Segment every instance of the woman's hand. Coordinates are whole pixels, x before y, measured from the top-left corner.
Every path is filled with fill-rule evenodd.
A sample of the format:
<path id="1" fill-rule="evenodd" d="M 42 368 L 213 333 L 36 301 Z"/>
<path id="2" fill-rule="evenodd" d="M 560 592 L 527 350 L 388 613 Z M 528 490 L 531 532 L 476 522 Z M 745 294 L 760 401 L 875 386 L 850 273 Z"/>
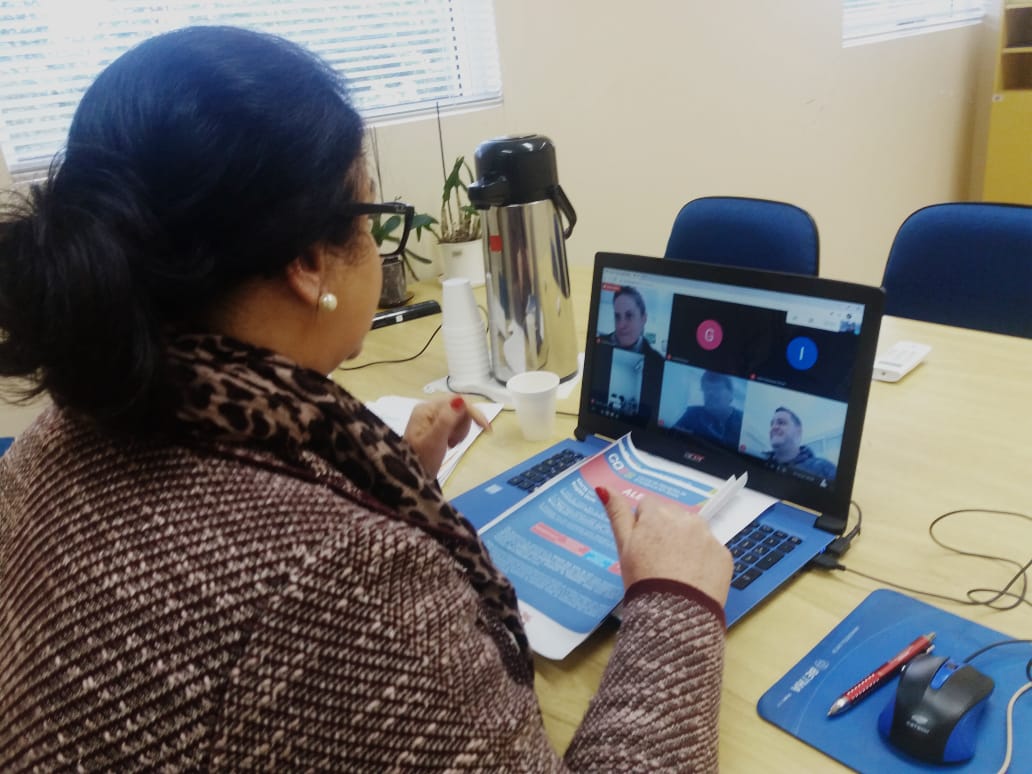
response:
<path id="1" fill-rule="evenodd" d="M 459 395 L 452 398 L 442 398 L 418 404 L 412 412 L 404 434 L 405 440 L 412 446 L 427 472 L 432 476 L 436 477 L 448 449 L 461 442 L 468 433 L 472 422 L 490 432 L 490 424 L 481 412 L 471 406 Z"/>
<path id="2" fill-rule="evenodd" d="M 613 495 L 605 488 L 599 487 L 596 491 L 609 516 L 619 556 L 624 588 L 628 588 L 636 581 L 648 578 L 660 578 L 678 581 L 694 587 L 722 605 L 726 602 L 733 569 L 733 560 L 728 549 L 716 539 L 705 520 L 690 509 L 678 507 L 656 498 L 644 497 L 634 510 L 626 498 L 618 494 Z"/>

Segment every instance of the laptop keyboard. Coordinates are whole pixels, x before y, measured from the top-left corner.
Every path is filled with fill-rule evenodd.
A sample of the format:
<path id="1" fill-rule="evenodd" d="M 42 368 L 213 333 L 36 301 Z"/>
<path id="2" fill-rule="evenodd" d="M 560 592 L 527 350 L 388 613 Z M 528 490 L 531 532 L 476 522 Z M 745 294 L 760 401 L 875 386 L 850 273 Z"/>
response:
<path id="1" fill-rule="evenodd" d="M 510 485 L 516 486 L 528 492 L 532 491 L 585 457 L 582 453 L 567 449 L 552 456 L 533 466 L 519 472 L 507 481 Z"/>
<path id="2" fill-rule="evenodd" d="M 735 535 L 727 545 L 734 559 L 734 570 L 731 586 L 737 589 L 744 589 L 757 579 L 765 570 L 770 569 L 801 543 L 801 539 L 785 532 L 757 522 L 753 522 Z"/>

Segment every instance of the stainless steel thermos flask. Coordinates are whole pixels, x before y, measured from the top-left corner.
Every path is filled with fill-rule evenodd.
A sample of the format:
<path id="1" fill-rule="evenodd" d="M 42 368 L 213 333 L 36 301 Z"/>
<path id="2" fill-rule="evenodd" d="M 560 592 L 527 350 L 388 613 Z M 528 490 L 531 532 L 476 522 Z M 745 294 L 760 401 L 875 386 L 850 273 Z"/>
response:
<path id="1" fill-rule="evenodd" d="M 531 370 L 549 370 L 566 379 L 577 375 L 577 347 L 565 244 L 576 222 L 575 211 L 558 183 L 554 144 L 545 136 L 535 135 L 505 137 L 480 143 L 475 152 L 476 180 L 469 187 L 470 202 L 484 213 L 485 280 L 492 376 L 503 383 L 515 374 Z"/>

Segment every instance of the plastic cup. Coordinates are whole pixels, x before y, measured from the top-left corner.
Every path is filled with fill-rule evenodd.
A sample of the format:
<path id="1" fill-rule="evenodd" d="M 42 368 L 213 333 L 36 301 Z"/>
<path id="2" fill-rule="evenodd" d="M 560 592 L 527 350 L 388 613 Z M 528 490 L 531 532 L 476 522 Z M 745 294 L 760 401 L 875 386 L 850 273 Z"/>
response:
<path id="1" fill-rule="evenodd" d="M 448 373 L 451 378 L 462 384 L 488 379 L 489 371 L 489 361 L 486 336 L 483 325 L 479 320 L 474 325 L 442 325 L 442 329 Z"/>
<path id="2" fill-rule="evenodd" d="M 469 385 L 485 381 L 489 378 L 490 366 L 485 328 L 474 298 L 469 278 L 452 278 L 442 282 L 442 329 L 448 373 L 452 381 L 459 385 Z"/>
<path id="3" fill-rule="evenodd" d="M 546 371 L 527 371 L 511 377 L 506 384 L 513 401 L 522 434 L 527 441 L 540 441 L 549 439 L 554 435 L 555 427 L 557 392 L 560 381 L 558 374 Z"/>
<path id="4" fill-rule="evenodd" d="M 473 293 L 469 278 L 453 278 L 442 281 L 442 326 L 446 329 L 451 326 L 460 327 L 477 325 L 483 329 L 482 320 Z"/>

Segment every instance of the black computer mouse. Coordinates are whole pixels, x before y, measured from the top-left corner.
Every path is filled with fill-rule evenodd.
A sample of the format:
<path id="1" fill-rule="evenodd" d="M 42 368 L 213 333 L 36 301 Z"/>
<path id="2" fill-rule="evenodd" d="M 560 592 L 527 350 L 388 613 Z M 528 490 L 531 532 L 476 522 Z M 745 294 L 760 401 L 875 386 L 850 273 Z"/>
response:
<path id="1" fill-rule="evenodd" d="M 922 655 L 910 662 L 901 673 L 896 693 L 879 716 L 878 730 L 892 746 L 920 760 L 935 763 L 954 763 L 970 759 L 974 753 L 977 727 L 994 687 L 993 680 L 969 665 L 959 663 L 940 656 Z"/>

